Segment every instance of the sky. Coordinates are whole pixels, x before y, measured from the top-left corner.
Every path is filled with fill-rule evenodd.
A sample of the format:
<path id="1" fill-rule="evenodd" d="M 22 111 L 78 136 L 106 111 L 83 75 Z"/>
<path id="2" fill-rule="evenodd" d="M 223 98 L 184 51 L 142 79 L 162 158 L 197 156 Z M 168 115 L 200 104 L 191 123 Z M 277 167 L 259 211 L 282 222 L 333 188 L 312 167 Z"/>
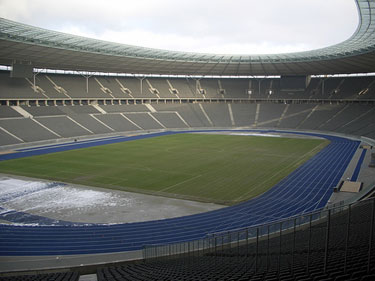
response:
<path id="1" fill-rule="evenodd" d="M 109 41 L 139 46 L 178 51 L 223 54 L 269 54 L 295 52 L 321 48 L 341 42 L 349 38 L 354 32 L 358 24 L 358 17 L 355 0 L 209 0 L 107 0 L 103 1 L 95 0 L 0 0 L 0 17 L 52 30 Z"/>

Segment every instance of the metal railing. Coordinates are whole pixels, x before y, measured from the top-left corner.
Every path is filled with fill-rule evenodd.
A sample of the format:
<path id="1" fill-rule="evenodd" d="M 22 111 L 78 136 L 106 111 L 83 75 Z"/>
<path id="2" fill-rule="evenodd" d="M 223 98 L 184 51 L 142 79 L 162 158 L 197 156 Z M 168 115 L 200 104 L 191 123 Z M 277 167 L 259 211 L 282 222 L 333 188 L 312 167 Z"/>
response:
<path id="1" fill-rule="evenodd" d="M 159 261 L 167 259 L 181 259 L 187 262 L 193 259 L 205 257 L 209 258 L 216 263 L 231 258 L 242 260 L 256 272 L 260 270 L 267 270 L 271 267 L 277 270 L 286 265 L 293 268 L 296 262 L 308 269 L 311 264 L 320 263 L 326 271 L 328 265 L 334 261 L 345 267 L 350 257 L 360 250 L 367 255 L 367 267 L 370 268 L 374 245 L 374 228 L 375 198 L 346 205 L 331 206 L 312 213 L 304 214 L 286 219 L 265 224 L 223 232 L 208 234 L 202 239 L 162 245 L 145 245 L 143 251 L 143 256 L 146 262 L 151 261 Z"/>

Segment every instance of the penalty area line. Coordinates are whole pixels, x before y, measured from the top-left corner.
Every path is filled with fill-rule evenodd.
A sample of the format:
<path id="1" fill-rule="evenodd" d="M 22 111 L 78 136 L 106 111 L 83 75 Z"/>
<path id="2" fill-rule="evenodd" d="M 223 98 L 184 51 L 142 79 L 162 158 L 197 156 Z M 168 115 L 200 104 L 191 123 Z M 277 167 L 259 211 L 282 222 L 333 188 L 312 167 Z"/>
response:
<path id="1" fill-rule="evenodd" d="M 172 189 L 172 188 L 185 183 L 200 177 L 203 175 L 199 174 L 201 175 L 198 175 L 188 179 L 175 184 L 167 187 L 158 191 L 159 192 L 165 192 L 167 190 Z"/>

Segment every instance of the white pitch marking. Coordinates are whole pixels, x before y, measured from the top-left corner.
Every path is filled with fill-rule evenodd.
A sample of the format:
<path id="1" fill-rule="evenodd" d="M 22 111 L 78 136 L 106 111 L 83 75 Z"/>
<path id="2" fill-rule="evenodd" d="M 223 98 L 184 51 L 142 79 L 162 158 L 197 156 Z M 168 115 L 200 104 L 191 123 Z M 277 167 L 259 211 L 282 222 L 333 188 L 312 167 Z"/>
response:
<path id="1" fill-rule="evenodd" d="M 172 188 L 179 185 L 190 181 L 197 178 L 202 176 L 203 175 L 198 175 L 194 177 L 188 179 L 175 184 L 167 187 L 161 190 L 159 190 L 159 192 L 163 192 Z"/>

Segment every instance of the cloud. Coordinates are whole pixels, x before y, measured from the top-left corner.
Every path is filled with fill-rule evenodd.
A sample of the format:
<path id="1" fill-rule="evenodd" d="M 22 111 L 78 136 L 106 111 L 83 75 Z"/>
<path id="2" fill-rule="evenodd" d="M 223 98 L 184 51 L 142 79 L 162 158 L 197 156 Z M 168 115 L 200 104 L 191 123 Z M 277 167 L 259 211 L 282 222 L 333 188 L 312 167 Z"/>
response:
<path id="1" fill-rule="evenodd" d="M 318 48 L 338 43 L 348 38 L 355 30 L 358 23 L 357 9 L 353 0 L 269 0 L 265 1 L 251 0 L 182 1 L 164 0 L 136 0 L 78 1 L 69 0 L 61 1 L 35 0 L 0 0 L 0 16 L 6 18 L 49 29 L 128 44 L 172 50 L 217 53 L 250 54 L 287 52 L 300 51 Z"/>

